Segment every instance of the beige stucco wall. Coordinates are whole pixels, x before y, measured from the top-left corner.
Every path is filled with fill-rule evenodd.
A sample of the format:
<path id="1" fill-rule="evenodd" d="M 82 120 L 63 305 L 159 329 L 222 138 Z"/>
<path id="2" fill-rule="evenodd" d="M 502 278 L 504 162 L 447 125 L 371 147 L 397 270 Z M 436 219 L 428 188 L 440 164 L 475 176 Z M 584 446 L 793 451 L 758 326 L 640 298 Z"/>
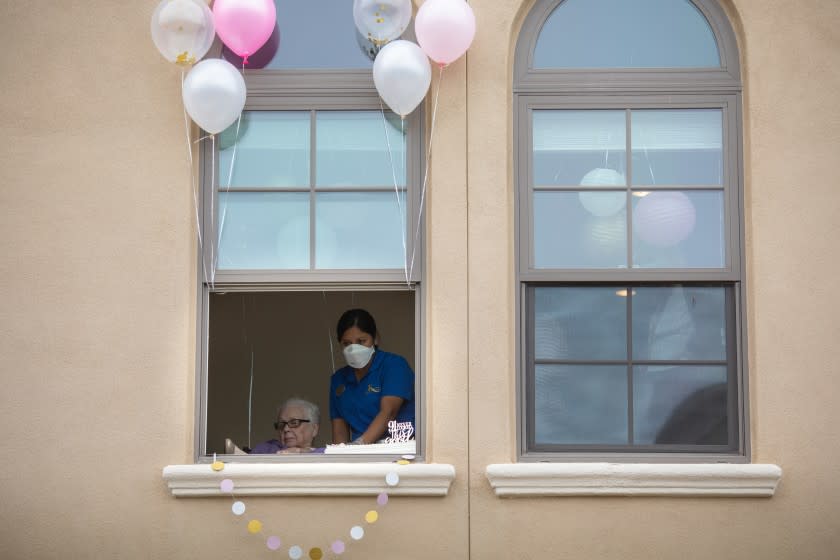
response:
<path id="1" fill-rule="evenodd" d="M 348 558 L 536 558 L 836 558 L 839 548 L 840 485 L 836 485 L 838 363 L 835 287 L 839 197 L 835 169 L 840 143 L 840 38 L 840 3 L 820 1 L 732 0 L 727 3 L 743 51 L 750 382 L 753 461 L 776 463 L 785 470 L 781 486 L 773 499 L 588 498 L 499 500 L 484 477 L 485 465 L 515 459 L 513 224 L 509 80 L 515 34 L 527 6 L 519 0 L 472 0 L 479 32 L 467 58 L 445 70 L 436 122 L 429 203 L 426 315 L 426 411 L 429 460 L 454 464 L 457 476 L 448 498 L 396 498 Z M 177 69 L 162 60 L 150 41 L 148 21 L 156 2 L 6 2 L 0 5 L 2 72 L 0 195 L 2 239 L 0 325 L 0 420 L 3 448 L 0 476 L 0 542 L 3 558 L 221 558 L 268 554 L 230 515 L 226 499 L 175 500 L 165 489 L 160 472 L 164 465 L 191 461 L 194 407 L 195 291 L 193 210 Z M 248 500 L 266 524 L 305 544 L 345 531 L 371 506 L 370 498 L 266 499 Z"/>

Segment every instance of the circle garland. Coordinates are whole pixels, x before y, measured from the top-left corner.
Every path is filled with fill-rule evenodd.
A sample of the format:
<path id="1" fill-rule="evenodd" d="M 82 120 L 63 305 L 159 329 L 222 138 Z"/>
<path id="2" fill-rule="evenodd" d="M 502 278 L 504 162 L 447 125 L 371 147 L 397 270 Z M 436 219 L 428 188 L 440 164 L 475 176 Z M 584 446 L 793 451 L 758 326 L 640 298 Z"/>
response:
<path id="1" fill-rule="evenodd" d="M 233 479 L 225 478 L 219 482 L 219 487 L 222 492 L 229 494 L 234 501 L 231 507 L 232 513 L 236 516 L 241 516 L 245 514 L 247 508 L 244 502 L 235 498 L 234 491 L 235 485 Z M 346 551 L 347 543 L 341 539 L 336 539 L 329 545 L 329 550 L 336 555 L 341 555 Z M 266 540 L 265 545 L 269 550 L 276 551 L 280 549 L 283 543 L 280 537 L 275 535 L 269 535 Z M 246 526 L 250 534 L 257 535 L 263 532 L 263 523 L 258 519 L 250 519 Z M 296 544 L 288 547 L 288 555 L 291 560 L 299 560 L 303 558 L 304 549 Z M 354 525 L 349 532 L 350 538 L 355 541 L 363 540 L 365 533 L 364 528 L 360 525 Z M 389 471 L 386 475 L 384 481 L 389 488 L 399 485 L 399 474 L 395 471 Z M 311 547 L 307 554 L 308 560 L 323 560 L 325 551 L 319 547 Z M 373 524 L 377 522 L 380 514 L 376 508 L 365 512 L 364 519 L 367 524 Z M 385 506 L 389 500 L 388 491 L 382 491 L 377 495 L 376 502 L 380 508 Z M 225 465 L 223 461 L 214 460 L 210 466 L 213 471 L 220 472 L 224 470 Z M 408 465 L 414 459 L 414 455 L 403 455 L 400 460 L 394 461 L 398 465 Z"/>

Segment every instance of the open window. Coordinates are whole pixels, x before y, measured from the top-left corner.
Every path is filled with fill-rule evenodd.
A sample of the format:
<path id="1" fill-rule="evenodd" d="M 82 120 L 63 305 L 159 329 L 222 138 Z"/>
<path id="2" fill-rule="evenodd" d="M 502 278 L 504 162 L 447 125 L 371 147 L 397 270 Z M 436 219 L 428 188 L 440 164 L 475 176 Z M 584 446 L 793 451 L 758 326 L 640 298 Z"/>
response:
<path id="1" fill-rule="evenodd" d="M 384 108 L 373 85 L 371 51 L 353 23 L 352 3 L 276 0 L 278 30 L 262 50 L 251 56 L 244 72 L 249 96 L 241 119 L 211 142 L 203 141 L 202 169 L 199 355 L 196 457 L 199 461 L 233 449 L 226 440 L 243 450 L 276 436 L 277 406 L 288 398 L 302 398 L 321 407 L 320 429 L 313 444 L 319 448 L 331 442 L 329 395 L 331 373 L 345 365 L 335 332 L 337 320 L 347 308 L 364 308 L 376 318 L 382 349 L 404 357 L 415 374 L 415 410 L 420 425 L 421 322 L 423 228 L 421 219 L 422 135 L 420 110 L 403 120 Z M 243 63 L 225 49 L 221 54 L 237 66 Z M 270 460 L 266 454 L 242 460 Z"/>

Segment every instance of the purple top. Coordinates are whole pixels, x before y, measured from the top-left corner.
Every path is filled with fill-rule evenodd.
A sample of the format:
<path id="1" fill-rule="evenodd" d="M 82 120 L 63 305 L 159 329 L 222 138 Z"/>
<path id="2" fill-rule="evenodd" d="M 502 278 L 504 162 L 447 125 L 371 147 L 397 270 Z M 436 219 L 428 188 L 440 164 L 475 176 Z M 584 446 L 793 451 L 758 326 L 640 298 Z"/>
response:
<path id="1" fill-rule="evenodd" d="M 272 439 L 258 444 L 248 453 L 253 454 L 273 454 L 280 450 L 284 449 L 282 442 L 276 439 Z"/>

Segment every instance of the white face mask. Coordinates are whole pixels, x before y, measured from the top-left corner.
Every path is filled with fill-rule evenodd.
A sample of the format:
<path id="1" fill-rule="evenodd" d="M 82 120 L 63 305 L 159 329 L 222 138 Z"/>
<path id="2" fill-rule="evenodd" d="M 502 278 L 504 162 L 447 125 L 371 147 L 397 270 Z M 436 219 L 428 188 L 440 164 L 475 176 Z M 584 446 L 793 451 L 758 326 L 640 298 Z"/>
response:
<path id="1" fill-rule="evenodd" d="M 375 347 L 369 347 L 359 344 L 351 344 L 343 349 L 343 354 L 348 365 L 356 369 L 364 368 L 369 362 L 375 351 Z"/>

